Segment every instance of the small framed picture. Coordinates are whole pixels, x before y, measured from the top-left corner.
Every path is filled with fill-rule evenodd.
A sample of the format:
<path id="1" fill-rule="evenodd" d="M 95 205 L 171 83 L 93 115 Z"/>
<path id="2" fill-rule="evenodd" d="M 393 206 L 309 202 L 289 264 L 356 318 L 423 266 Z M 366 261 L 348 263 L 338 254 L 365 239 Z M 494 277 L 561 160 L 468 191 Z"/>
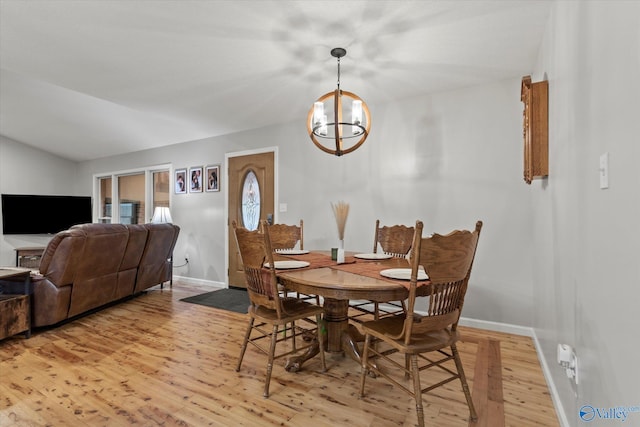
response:
<path id="1" fill-rule="evenodd" d="M 189 170 L 189 182 L 188 184 L 190 193 L 199 193 L 203 191 L 202 178 L 203 166 L 199 166 L 197 167 L 191 167 Z"/>
<path id="2" fill-rule="evenodd" d="M 219 191 L 220 187 L 220 173 L 219 175 L 220 165 L 213 165 L 211 166 L 207 166 L 205 170 L 206 170 L 205 176 L 206 182 L 206 192 L 215 192 Z"/>
<path id="3" fill-rule="evenodd" d="M 175 172 L 174 184 L 175 190 L 175 194 L 183 194 L 187 193 L 187 173 L 186 169 L 176 169 Z"/>

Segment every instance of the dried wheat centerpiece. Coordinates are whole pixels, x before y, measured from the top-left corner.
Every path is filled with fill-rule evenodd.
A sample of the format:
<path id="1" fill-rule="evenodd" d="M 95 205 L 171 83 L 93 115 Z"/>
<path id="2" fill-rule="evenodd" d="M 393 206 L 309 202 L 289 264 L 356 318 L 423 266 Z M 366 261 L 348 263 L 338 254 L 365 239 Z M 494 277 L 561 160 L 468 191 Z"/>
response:
<path id="1" fill-rule="evenodd" d="M 344 232 L 347 219 L 349 211 L 349 204 L 341 201 L 340 201 L 335 204 L 331 204 L 337 224 L 339 239 L 340 243 L 342 249 L 344 245 Z"/>

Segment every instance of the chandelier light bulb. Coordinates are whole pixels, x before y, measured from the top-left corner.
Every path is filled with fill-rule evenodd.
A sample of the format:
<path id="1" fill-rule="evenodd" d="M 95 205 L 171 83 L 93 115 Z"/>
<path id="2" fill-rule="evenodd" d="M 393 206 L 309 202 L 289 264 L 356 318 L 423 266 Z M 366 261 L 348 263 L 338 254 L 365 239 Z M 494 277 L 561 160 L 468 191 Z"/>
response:
<path id="1" fill-rule="evenodd" d="M 362 122 L 362 101 L 358 100 L 354 100 L 352 104 L 352 124 L 356 126 L 352 126 L 352 131 L 355 136 L 361 133 L 361 130 L 359 126 Z"/>
<path id="2" fill-rule="evenodd" d="M 314 115 L 313 113 L 314 120 L 313 118 L 314 127 L 320 125 L 322 121 L 323 117 L 326 118 L 326 115 L 324 115 L 324 104 L 321 102 L 315 102 L 314 105 Z M 325 118 L 325 122 L 326 124 L 326 120 Z"/>
<path id="3" fill-rule="evenodd" d="M 328 122 L 327 115 L 323 115 L 322 118 L 318 132 L 320 135 L 325 137 L 328 135 L 327 122 Z"/>

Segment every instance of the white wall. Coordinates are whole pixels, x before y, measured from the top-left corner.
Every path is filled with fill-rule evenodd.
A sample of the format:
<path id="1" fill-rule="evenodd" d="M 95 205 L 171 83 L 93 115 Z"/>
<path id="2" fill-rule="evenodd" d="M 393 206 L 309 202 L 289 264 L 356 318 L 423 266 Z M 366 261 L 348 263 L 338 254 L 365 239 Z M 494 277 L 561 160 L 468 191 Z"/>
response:
<path id="1" fill-rule="evenodd" d="M 62 195 L 91 195 L 90 191 L 82 193 L 77 192 L 77 163 L 69 160 L 64 159 L 5 137 L 0 136 L 0 193 L 17 194 Z M 46 246 L 51 236 L 41 235 L 9 235 L 5 236 L 0 234 L 0 265 L 8 266 L 15 265 L 15 247 Z M 0 228 L 1 230 L 2 219 L 0 215 Z"/>
<path id="2" fill-rule="evenodd" d="M 90 191 L 92 174 L 169 162 L 176 168 L 224 163 L 224 153 L 278 146 L 278 202 L 289 205 L 286 213 L 276 213 L 276 220 L 288 223 L 305 220 L 305 247 L 327 249 L 337 244 L 337 232 L 329 202 L 346 201 L 351 207 L 345 235 L 347 250 L 371 251 L 376 217 L 388 224 L 414 224 L 417 219 L 424 220 L 426 231 L 447 232 L 454 228 L 472 228 L 478 218 L 485 222 L 465 313 L 467 317 L 530 326 L 532 321 L 531 251 L 528 243 L 531 239 L 530 188 L 522 180 L 522 169 L 520 79 L 515 79 L 490 85 L 380 105 L 370 105 L 373 117 L 371 136 L 359 150 L 339 158 L 329 155 L 316 148 L 307 136 L 304 121 L 307 112 L 301 112 L 298 122 L 89 162 L 80 164 L 80 180 L 84 191 Z M 174 252 L 177 264 L 189 253 L 190 266 L 176 269 L 178 275 L 215 282 L 225 282 L 225 185 L 223 181 L 221 193 L 172 195 L 172 218 L 182 229 Z"/>
<path id="3" fill-rule="evenodd" d="M 584 404 L 603 409 L 624 406 L 640 406 L 640 375 L 636 367 L 640 350 L 638 326 L 640 322 L 637 305 L 640 298 L 640 272 L 638 259 L 640 252 L 640 176 L 638 172 L 640 121 L 640 1 L 556 2 L 540 57 L 534 81 L 548 77 L 550 90 L 550 176 L 548 182 L 536 182 L 532 187 L 533 229 L 534 326 L 560 398 L 568 424 L 572 426 L 583 425 L 578 411 Z M 580 382 L 577 387 L 571 384 L 556 363 L 556 345 L 560 342 L 574 346 L 578 353 Z M 610 153 L 610 189 L 599 190 L 599 156 L 606 151 Z M 621 421 L 596 418 L 589 425 L 615 425 Z M 640 425 L 640 413 L 631 413 L 625 425 Z"/>

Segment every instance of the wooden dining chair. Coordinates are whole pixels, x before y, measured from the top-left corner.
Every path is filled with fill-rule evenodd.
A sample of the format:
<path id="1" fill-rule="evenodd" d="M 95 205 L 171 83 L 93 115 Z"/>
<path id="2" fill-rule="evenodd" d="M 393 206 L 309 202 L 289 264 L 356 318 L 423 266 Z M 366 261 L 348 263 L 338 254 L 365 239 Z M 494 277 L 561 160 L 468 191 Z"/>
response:
<path id="1" fill-rule="evenodd" d="M 299 243 L 299 250 L 304 250 L 304 224 L 302 218 L 298 225 L 294 225 L 275 223 L 277 224 L 266 225 L 269 229 L 269 233 L 272 249 L 277 253 L 286 250 L 294 250 Z M 316 304 L 320 304 L 320 296 L 303 294 L 297 292 L 296 297 L 305 300 L 313 300 Z M 288 290 L 281 288 L 282 292 L 285 296 Z"/>
<path id="2" fill-rule="evenodd" d="M 274 266 L 273 254 L 266 221 L 262 221 L 261 230 L 251 231 L 239 226 L 234 220 L 232 224 L 244 271 L 250 303 L 248 311 L 249 320 L 236 370 L 240 371 L 242 363 L 248 344 L 252 344 L 260 351 L 268 356 L 264 397 L 269 397 L 269 387 L 274 360 L 284 357 L 309 348 L 316 343 L 308 341 L 299 348 L 295 339 L 301 336 L 308 337 L 310 333 L 315 332 L 319 346 L 322 371 L 326 371 L 324 347 L 321 324 L 322 307 L 293 297 L 281 296 L 277 288 L 277 279 Z M 304 320 L 315 315 L 315 321 L 312 329 L 303 328 L 295 321 Z M 291 345 L 276 355 L 276 344 L 291 339 Z M 264 338 L 269 340 L 268 348 L 262 344 Z M 286 330 L 288 334 L 279 334 Z"/>
<path id="3" fill-rule="evenodd" d="M 419 426 L 424 427 L 424 413 L 422 403 L 422 394 L 456 379 L 460 380 L 469 410 L 471 420 L 476 421 L 477 417 L 456 344 L 459 338 L 457 327 L 462 309 L 482 224 L 479 220 L 473 232 L 456 230 L 446 235 L 435 234 L 426 238 L 421 238 L 423 224 L 418 220 L 413 247 L 414 252 L 411 258 L 411 275 L 409 296 L 406 313 L 363 323 L 362 328 L 366 337 L 362 359 L 361 383 L 359 396 L 364 397 L 365 382 L 370 371 L 387 380 L 415 398 Z M 422 389 L 420 374 L 425 369 L 439 367 L 448 377 Z M 417 287 L 417 277 L 419 266 L 423 266 L 431 283 Z M 418 299 L 425 301 L 426 312 L 415 312 Z M 451 366 L 450 360 L 454 362 L 455 368 Z"/>
<path id="4" fill-rule="evenodd" d="M 402 225 L 384 226 L 380 227 L 380 220 L 376 220 L 374 238 L 373 253 L 378 253 L 379 247 L 383 253 L 396 258 L 407 258 L 411 250 L 414 238 L 415 228 Z M 356 313 L 350 315 L 350 319 L 355 321 L 361 323 L 372 318 L 376 320 L 382 317 L 403 313 L 405 309 L 404 301 L 380 303 L 376 301 L 361 300 L 350 302 L 350 308 L 354 309 Z"/>
<path id="5" fill-rule="evenodd" d="M 378 246 L 382 251 L 382 253 L 397 257 L 404 258 L 408 256 L 413 244 L 415 228 L 402 225 L 384 226 L 380 227 L 380 220 L 376 220 L 376 224 L 374 238 L 373 253 L 378 253 Z"/>
<path id="6" fill-rule="evenodd" d="M 283 250 L 287 250 L 294 249 L 299 244 L 299 249 L 303 251 L 304 247 L 303 233 L 304 227 L 303 221 L 301 218 L 299 225 L 275 224 L 268 225 L 269 229 L 269 233 L 273 250 L 277 252 Z"/>

